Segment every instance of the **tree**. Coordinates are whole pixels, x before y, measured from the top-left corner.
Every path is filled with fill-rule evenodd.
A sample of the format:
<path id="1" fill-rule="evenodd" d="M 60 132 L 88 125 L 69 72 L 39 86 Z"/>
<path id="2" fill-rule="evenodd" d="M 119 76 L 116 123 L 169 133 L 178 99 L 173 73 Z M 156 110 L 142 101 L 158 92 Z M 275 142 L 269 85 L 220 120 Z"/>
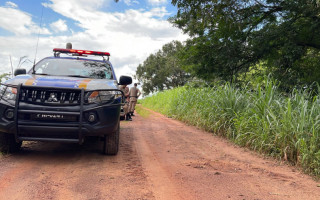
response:
<path id="1" fill-rule="evenodd" d="M 182 43 L 178 41 L 174 41 L 164 45 L 161 50 L 154 54 L 152 54 L 141 64 L 137 68 L 136 73 L 136 77 L 139 81 L 143 83 L 142 85 L 142 89 L 146 95 L 154 92 L 172 88 L 184 85 L 187 81 L 190 76 L 182 69 L 180 60 L 178 54 L 182 51 L 183 47 Z"/>
<path id="2" fill-rule="evenodd" d="M 320 0 L 212 0 L 172 0 L 172 4 L 177 6 L 178 12 L 170 21 L 192 37 L 186 44 L 186 53 L 188 62 L 192 63 L 189 67 L 190 72 L 204 79 L 210 80 L 216 77 L 222 78 L 226 80 L 231 80 L 238 75 L 249 70 L 251 66 L 263 62 L 271 72 L 278 76 L 278 78 L 290 84 L 309 82 L 308 77 L 315 66 L 319 66 L 320 38 Z"/>
<path id="3" fill-rule="evenodd" d="M 4 74 L 0 74 L 0 83 L 2 83 L 2 81 L 8 80 L 8 79 L 10 75 L 9 73 L 2 73 Z"/>

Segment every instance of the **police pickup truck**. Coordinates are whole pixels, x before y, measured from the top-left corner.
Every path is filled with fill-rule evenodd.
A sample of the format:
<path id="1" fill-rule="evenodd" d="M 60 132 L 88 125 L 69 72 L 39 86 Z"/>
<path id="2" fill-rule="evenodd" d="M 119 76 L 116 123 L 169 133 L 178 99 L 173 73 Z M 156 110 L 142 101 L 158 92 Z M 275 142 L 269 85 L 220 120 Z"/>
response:
<path id="1" fill-rule="evenodd" d="M 69 47 L 65 49 L 57 48 L 53 49 L 54 57 L 46 57 L 33 66 L 28 72 L 24 69 L 16 69 L 14 78 L 7 81 L 0 86 L 0 150 L 7 152 L 14 152 L 19 150 L 23 141 L 42 141 L 65 142 L 77 143 L 82 144 L 86 137 L 99 137 L 103 142 L 102 152 L 107 155 L 116 155 L 119 147 L 119 139 L 120 111 L 124 99 L 122 91 L 119 89 L 119 85 L 127 85 L 132 83 L 132 78 L 127 76 L 121 76 L 118 83 L 113 67 L 109 60 L 110 53 L 106 52 L 73 49 Z M 102 59 L 94 59 L 99 56 Z"/>

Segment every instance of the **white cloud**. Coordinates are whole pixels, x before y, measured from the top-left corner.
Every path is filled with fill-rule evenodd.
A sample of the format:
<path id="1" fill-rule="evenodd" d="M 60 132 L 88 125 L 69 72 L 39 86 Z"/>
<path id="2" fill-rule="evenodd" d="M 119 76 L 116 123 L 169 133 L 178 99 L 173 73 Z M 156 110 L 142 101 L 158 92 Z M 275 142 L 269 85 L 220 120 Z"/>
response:
<path id="1" fill-rule="evenodd" d="M 110 30 L 122 33 L 126 35 L 132 35 L 136 37 L 147 37 L 153 40 L 160 40 L 166 38 L 174 37 L 179 35 L 180 31 L 173 28 L 171 24 L 167 21 L 154 18 L 160 16 L 165 16 L 167 12 L 164 12 L 153 10 L 145 12 L 137 10 L 128 10 L 124 13 L 114 13 L 108 18 L 112 18 L 105 23 L 101 21 L 97 23 L 102 25 L 104 30 Z M 98 26 L 83 23 L 83 28 L 88 28 L 89 31 L 93 30 L 96 32 L 101 32 L 100 28 L 97 29 Z"/>
<path id="2" fill-rule="evenodd" d="M 171 14 L 169 12 L 168 13 L 165 7 L 156 7 L 158 8 L 154 8 L 150 10 L 151 15 L 153 16 L 162 18 Z"/>
<path id="3" fill-rule="evenodd" d="M 12 2 L 9 1 L 5 3 L 6 7 L 15 8 L 19 7 L 16 5 L 18 4 L 16 4 Z"/>
<path id="4" fill-rule="evenodd" d="M 133 5 L 134 4 L 140 4 L 139 1 L 133 0 L 124 0 L 124 3 L 129 6 Z"/>
<path id="5" fill-rule="evenodd" d="M 148 0 L 148 3 L 154 5 L 166 4 L 167 2 L 167 0 Z"/>
<path id="6" fill-rule="evenodd" d="M 59 20 L 50 24 L 51 29 L 55 32 L 57 33 L 59 32 L 63 32 L 68 30 L 68 28 L 66 24 L 66 21 L 61 19 L 59 19 Z"/>
<path id="7" fill-rule="evenodd" d="M 23 35 L 28 35 L 34 33 L 38 33 L 39 31 L 39 26 L 37 25 L 33 22 L 30 14 L 26 13 L 14 8 L 0 7 L 0 27 L 8 31 L 20 36 Z M 51 34 L 49 30 L 45 28 L 41 28 L 40 34 Z"/>
<path id="8" fill-rule="evenodd" d="M 19 62 L 20 57 L 26 56 L 31 60 L 35 59 L 34 58 L 35 53 L 37 38 L 35 37 L 24 36 L 16 37 L 18 36 L 14 36 L 10 37 L 0 37 L 0 59 L 1 67 L 0 65 L 1 73 L 7 72 L 11 72 L 11 68 L 10 57 L 11 55 L 12 60 L 12 64 L 14 68 L 16 68 Z M 22 67 L 27 67 L 27 68 L 31 67 L 31 63 L 26 62 Z"/>
<path id="9" fill-rule="evenodd" d="M 60 7 L 60 10 L 65 12 L 65 11 L 69 12 L 69 14 L 77 12 L 78 10 L 95 11 L 99 8 L 100 8 L 109 2 L 110 0 L 68 0 L 69 1 L 63 0 L 48 0 L 52 3 L 42 3 L 43 6 L 48 7 Z"/>

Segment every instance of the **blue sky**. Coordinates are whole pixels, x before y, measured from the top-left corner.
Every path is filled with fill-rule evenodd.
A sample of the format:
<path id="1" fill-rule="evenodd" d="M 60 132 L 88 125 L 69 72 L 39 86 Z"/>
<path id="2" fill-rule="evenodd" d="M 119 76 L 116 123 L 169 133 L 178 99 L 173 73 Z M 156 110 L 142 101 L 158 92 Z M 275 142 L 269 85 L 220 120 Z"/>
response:
<path id="1" fill-rule="evenodd" d="M 4 0 L 0 0 L 0 74 L 11 71 L 10 56 L 14 68 L 18 67 L 20 58 L 25 56 L 29 61 L 24 62 L 21 67 L 28 69 L 30 68 L 34 59 L 38 60 L 44 57 L 52 55 L 52 48 L 64 48 L 67 42 L 73 43 L 73 48 L 102 51 L 107 51 L 111 53 L 110 59 L 113 64 L 118 75 L 131 75 L 135 74 L 136 67 L 145 60 L 147 56 L 157 51 L 165 44 L 174 40 L 184 41 L 187 37 L 178 29 L 174 27 L 167 21 L 168 17 L 172 16 L 176 13 L 176 9 L 169 0 L 147 0 L 143 1 L 131 0 L 121 0 L 117 3 L 112 0 L 12 0 L 8 1 Z M 36 46 L 39 32 L 39 41 L 38 52 L 35 58 Z"/>

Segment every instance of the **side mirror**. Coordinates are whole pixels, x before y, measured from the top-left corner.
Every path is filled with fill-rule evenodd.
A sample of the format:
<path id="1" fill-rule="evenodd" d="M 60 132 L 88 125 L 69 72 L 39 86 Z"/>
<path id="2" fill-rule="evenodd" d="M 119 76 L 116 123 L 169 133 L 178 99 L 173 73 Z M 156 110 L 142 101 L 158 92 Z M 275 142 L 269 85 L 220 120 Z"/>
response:
<path id="1" fill-rule="evenodd" d="M 19 69 L 15 69 L 14 74 L 14 76 L 25 74 L 26 74 L 26 69 L 21 69 L 23 68 Z"/>
<path id="2" fill-rule="evenodd" d="M 132 78 L 128 76 L 120 76 L 119 82 L 118 85 L 130 85 L 132 82 Z"/>

